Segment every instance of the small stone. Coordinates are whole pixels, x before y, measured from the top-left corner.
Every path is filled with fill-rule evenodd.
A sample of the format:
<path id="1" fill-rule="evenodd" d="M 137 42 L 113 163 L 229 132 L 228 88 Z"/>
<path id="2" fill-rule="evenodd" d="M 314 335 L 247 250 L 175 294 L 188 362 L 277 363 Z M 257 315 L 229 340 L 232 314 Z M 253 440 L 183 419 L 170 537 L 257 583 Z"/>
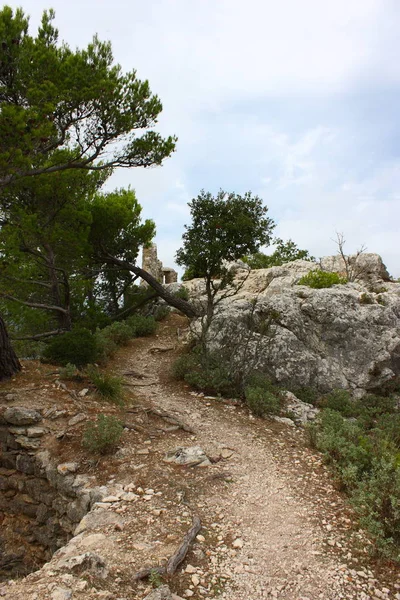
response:
<path id="1" fill-rule="evenodd" d="M 149 454 L 149 450 L 148 448 L 144 448 L 144 449 L 137 450 L 136 453 L 138 455 L 147 455 Z"/>
<path id="2" fill-rule="evenodd" d="M 201 542 L 199 543 L 204 543 L 205 541 L 205 537 L 202 535 L 200 534 L 196 536 L 197 541 Z"/>
<path id="3" fill-rule="evenodd" d="M 197 573 L 197 568 L 189 564 L 188 564 L 185 570 L 186 573 L 192 574 Z"/>
<path id="4" fill-rule="evenodd" d="M 58 473 L 65 476 L 66 475 L 70 473 L 75 473 L 79 468 L 79 463 L 71 462 L 69 463 L 63 463 L 58 465 L 57 468 Z"/>
<path id="5" fill-rule="evenodd" d="M 194 593 L 192 590 L 188 589 L 186 591 L 185 589 L 184 595 L 185 593 L 185 597 L 191 597 L 195 594 Z"/>
<path id="6" fill-rule="evenodd" d="M 223 459 L 227 459 L 231 457 L 233 455 L 233 451 L 230 450 L 226 448 L 223 448 L 220 453 L 220 454 Z"/>
<path id="7" fill-rule="evenodd" d="M 103 498 L 102 499 L 102 503 L 110 503 L 119 502 L 120 500 L 121 499 L 117 496 L 113 495 L 110 495 Z"/>
<path id="8" fill-rule="evenodd" d="M 72 592 L 70 589 L 58 587 L 52 591 L 51 598 L 53 600 L 70 600 L 72 597 Z"/>
<path id="9" fill-rule="evenodd" d="M 81 390 L 78 394 L 80 397 L 84 397 L 88 394 L 89 390 L 88 388 L 85 388 Z"/>
<path id="10" fill-rule="evenodd" d="M 78 413 L 70 419 L 69 418 L 68 424 L 69 426 L 73 426 L 85 420 L 86 420 L 86 415 L 85 415 L 82 413 Z"/>
<path id="11" fill-rule="evenodd" d="M 193 574 L 191 578 L 192 582 L 194 586 L 198 586 L 200 583 L 200 579 L 198 575 L 197 574 Z"/>
<path id="12" fill-rule="evenodd" d="M 243 547 L 243 540 L 240 538 L 236 538 L 233 542 L 232 544 L 233 548 L 237 548 L 239 549 Z"/>

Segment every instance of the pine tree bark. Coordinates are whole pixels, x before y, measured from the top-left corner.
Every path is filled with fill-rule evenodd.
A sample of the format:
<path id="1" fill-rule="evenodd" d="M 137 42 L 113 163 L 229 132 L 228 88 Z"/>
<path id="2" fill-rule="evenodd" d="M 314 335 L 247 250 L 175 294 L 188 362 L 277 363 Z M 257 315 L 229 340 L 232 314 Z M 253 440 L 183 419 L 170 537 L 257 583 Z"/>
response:
<path id="1" fill-rule="evenodd" d="M 0 315 L 0 381 L 11 377 L 21 370 L 21 366 L 17 357 L 11 345 L 4 321 Z"/>

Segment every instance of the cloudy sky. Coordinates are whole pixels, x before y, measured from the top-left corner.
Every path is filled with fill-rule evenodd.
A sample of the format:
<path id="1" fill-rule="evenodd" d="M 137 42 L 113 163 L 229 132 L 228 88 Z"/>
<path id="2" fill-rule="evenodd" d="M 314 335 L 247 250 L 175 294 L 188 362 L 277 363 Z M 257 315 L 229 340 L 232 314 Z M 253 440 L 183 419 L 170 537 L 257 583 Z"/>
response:
<path id="1" fill-rule="evenodd" d="M 380 253 L 392 274 L 400 277 L 400 62 L 399 57 L 400 1 L 394 0 L 180 0 L 24 0 L 7 2 L 10 6 L 21 6 L 31 17 L 32 29 L 36 29 L 43 9 L 54 7 L 61 38 L 73 46 L 85 46 L 95 34 L 112 41 L 115 58 L 126 70 L 136 69 L 140 78 L 147 79 L 164 104 L 157 130 L 165 134 L 176 134 L 179 139 L 176 153 L 159 169 L 119 171 L 111 178 L 110 187 L 132 185 L 144 209 L 144 215 L 156 220 L 159 257 L 171 267 L 185 223 L 190 222 L 186 203 L 203 188 L 214 193 L 221 189 L 243 193 L 249 190 L 262 197 L 278 226 L 276 232 L 282 239 L 290 238 L 316 256 L 335 253 L 335 231 L 344 232 L 349 253 L 364 243 L 370 251 Z"/>

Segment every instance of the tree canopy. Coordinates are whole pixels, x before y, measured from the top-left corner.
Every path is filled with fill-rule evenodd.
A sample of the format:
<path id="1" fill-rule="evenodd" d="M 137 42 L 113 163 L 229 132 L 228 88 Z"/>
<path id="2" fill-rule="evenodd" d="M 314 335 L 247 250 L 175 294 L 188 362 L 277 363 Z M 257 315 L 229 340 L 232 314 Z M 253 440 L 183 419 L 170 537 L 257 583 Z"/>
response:
<path id="1" fill-rule="evenodd" d="M 216 303 L 216 294 L 226 288 L 233 282 L 233 273 L 229 269 L 227 263 L 239 259 L 249 253 L 253 254 L 257 252 L 261 245 L 269 245 L 271 238 L 271 234 L 275 226 L 274 222 L 266 216 L 268 211 L 259 197 L 247 192 L 244 196 L 220 190 L 215 197 L 203 190 L 198 196 L 189 203 L 192 220 L 191 225 L 184 226 L 186 230 L 183 236 L 183 245 L 176 254 L 176 260 L 178 264 L 186 267 L 185 278 L 198 277 L 204 278 L 205 282 L 207 300 L 205 329 L 210 325 Z M 228 295 L 236 291 L 232 290 Z M 217 285 L 215 279 L 219 280 Z"/>
<path id="2" fill-rule="evenodd" d="M 18 178 L 68 169 L 100 170 L 109 167 L 130 167 L 158 165 L 175 150 L 176 137 L 170 136 L 165 138 L 151 129 L 156 123 L 162 108 L 159 98 L 151 93 L 148 82 L 139 80 L 134 70 L 125 74 L 114 61 L 110 42 L 101 42 L 96 35 L 86 49 L 72 50 L 65 42 L 59 43 L 59 34 L 53 23 L 55 15 L 52 10 L 45 11 L 36 38 L 29 33 L 29 21 L 20 8 L 14 11 L 6 5 L 0 12 L 0 167 L 0 186 L 7 186 Z M 67 156 L 53 151 L 66 148 L 72 151 Z"/>
<path id="3" fill-rule="evenodd" d="M 272 230 L 275 226 L 272 220 L 266 216 L 268 210 L 258 196 L 252 196 L 251 192 L 247 192 L 244 196 L 220 190 L 215 197 L 203 190 L 198 196 L 189 203 L 192 220 L 191 225 L 185 227 L 186 231 L 183 235 L 183 245 L 176 254 L 176 259 L 178 264 L 187 268 L 192 277 L 199 277 L 212 278 L 221 277 L 225 272 L 224 261 L 233 261 L 241 258 L 245 255 L 257 252 L 261 245 L 266 245 L 270 243 Z"/>
<path id="4" fill-rule="evenodd" d="M 276 247 L 274 252 L 269 255 L 259 252 L 243 257 L 243 260 L 253 269 L 257 269 L 268 268 L 301 259 L 304 260 L 314 260 L 314 257 L 310 256 L 309 251 L 299 249 L 297 245 L 290 238 L 286 243 L 280 238 L 275 238 L 273 241 Z"/>
<path id="5" fill-rule="evenodd" d="M 154 130 L 162 106 L 159 98 L 150 91 L 148 82 L 138 79 L 134 70 L 126 73 L 114 61 L 110 42 L 102 42 L 95 36 L 87 48 L 72 50 L 67 43 L 59 41 L 59 33 L 53 24 L 55 15 L 52 10 L 44 11 L 37 35 L 29 32 L 29 20 L 22 10 L 5 6 L 0 12 L 0 198 L 2 276 L 2 294 L 11 302 L 19 301 L 25 309 L 41 308 L 52 311 L 59 325 L 69 328 L 79 285 L 83 296 L 94 291 L 91 268 L 105 266 L 99 259 L 100 238 L 105 251 L 135 261 L 139 244 L 153 236 L 154 224 L 140 224 L 140 207 L 131 191 L 114 193 L 105 198 L 98 194 L 100 186 L 116 167 L 147 167 L 161 164 L 175 149 L 175 136 L 163 137 Z M 0 316 L 0 379 L 12 375 L 20 366 L 10 345 L 4 323 Z M 117 275 L 121 265 L 114 265 L 112 285 L 127 284 L 132 277 Z M 120 253 L 122 246 L 131 242 L 129 253 Z M 86 289 L 83 284 L 85 267 Z M 111 240 L 110 231 L 117 235 Z"/>

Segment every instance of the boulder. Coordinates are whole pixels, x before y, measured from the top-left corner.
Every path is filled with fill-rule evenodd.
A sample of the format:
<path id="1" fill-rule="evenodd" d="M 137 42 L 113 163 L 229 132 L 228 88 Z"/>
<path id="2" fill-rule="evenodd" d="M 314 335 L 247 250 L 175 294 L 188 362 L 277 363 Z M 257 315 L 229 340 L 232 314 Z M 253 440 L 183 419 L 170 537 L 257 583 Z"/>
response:
<path id="1" fill-rule="evenodd" d="M 202 448 L 198 446 L 191 447 L 180 447 L 174 450 L 167 452 L 164 461 L 173 463 L 181 465 L 202 466 L 203 467 L 208 466 L 211 464 L 209 459 Z"/>
<path id="2" fill-rule="evenodd" d="M 367 391 L 377 390 L 400 375 L 400 283 L 389 282 L 374 292 L 369 284 L 360 282 L 319 289 L 296 285 L 303 275 L 319 267 L 317 263 L 299 260 L 277 267 L 252 271 L 237 294 L 223 300 L 218 305 L 209 334 L 208 346 L 216 352 L 235 351 L 239 362 L 256 368 L 289 389 L 311 386 L 324 393 L 337 388 L 349 389 L 360 397 Z M 362 256 L 369 270 L 365 270 L 369 277 L 387 277 L 387 272 L 379 256 L 366 254 Z M 330 269 L 334 267 L 334 260 L 321 259 L 321 264 Z M 267 331 L 263 331 L 261 323 L 269 318 L 272 322 Z M 201 289 L 199 285 L 191 284 L 191 291 Z"/>

